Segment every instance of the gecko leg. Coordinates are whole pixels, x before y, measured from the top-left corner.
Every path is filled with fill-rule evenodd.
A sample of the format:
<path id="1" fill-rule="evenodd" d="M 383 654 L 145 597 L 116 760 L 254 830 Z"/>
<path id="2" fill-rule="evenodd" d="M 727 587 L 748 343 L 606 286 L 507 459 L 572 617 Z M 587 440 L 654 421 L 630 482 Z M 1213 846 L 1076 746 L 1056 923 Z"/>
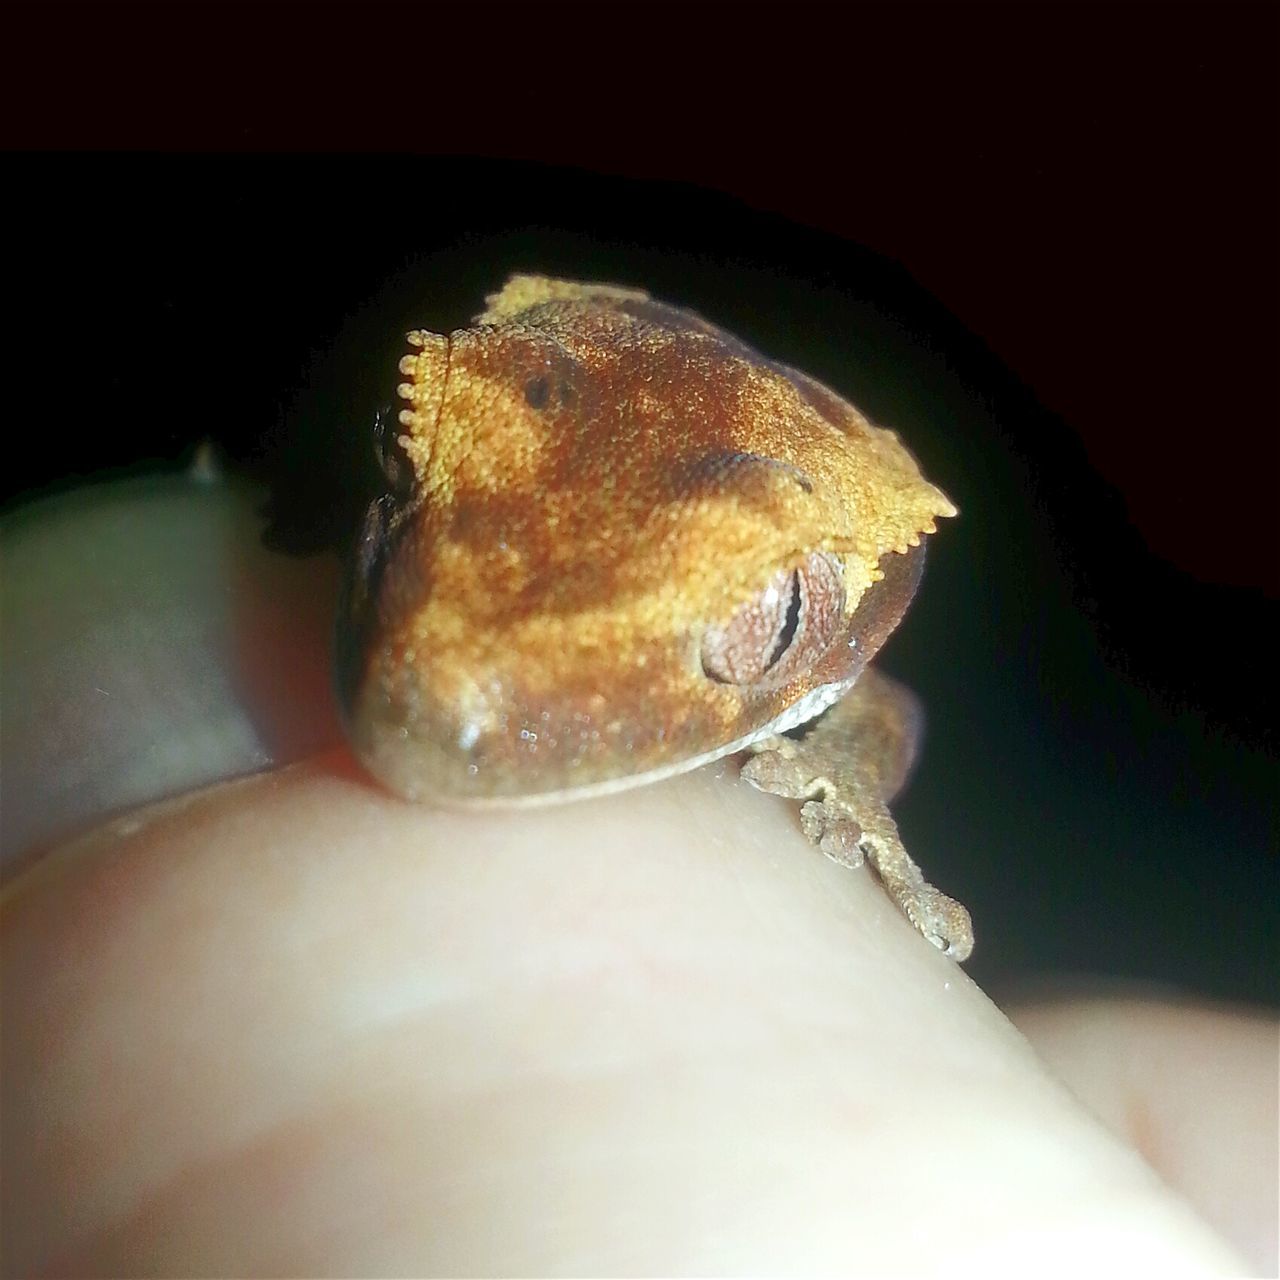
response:
<path id="1" fill-rule="evenodd" d="M 919 738 L 922 716 L 918 702 L 906 688 L 868 668 L 850 691 L 798 738 L 778 735 L 755 744 L 741 775 L 760 790 L 804 801 L 800 821 L 806 836 L 834 861 L 853 868 L 868 859 L 891 898 L 920 932 L 946 954 L 962 962 L 973 950 L 973 934 L 968 910 L 930 884 L 903 846 L 887 805 L 906 780 Z"/>

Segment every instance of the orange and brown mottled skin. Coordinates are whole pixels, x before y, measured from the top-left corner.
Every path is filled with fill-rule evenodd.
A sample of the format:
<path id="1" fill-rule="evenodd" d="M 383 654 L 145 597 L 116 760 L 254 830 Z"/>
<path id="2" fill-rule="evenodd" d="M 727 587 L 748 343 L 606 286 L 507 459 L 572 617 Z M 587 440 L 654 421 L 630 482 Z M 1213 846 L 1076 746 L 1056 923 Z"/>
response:
<path id="1" fill-rule="evenodd" d="M 343 620 L 342 696 L 354 746 L 371 770 L 401 795 L 447 803 L 484 803 L 555 799 L 613 789 L 723 754 L 826 685 L 847 686 L 899 619 L 919 576 L 921 539 L 955 509 L 922 475 L 898 439 L 809 377 L 769 361 L 691 313 L 651 301 L 641 292 L 518 275 L 493 297 L 474 327 L 444 336 L 416 332 L 405 360 L 400 446 L 413 472 L 407 498 L 382 501 L 369 523 Z M 723 625 L 779 572 L 797 568 L 814 552 L 830 553 L 843 575 L 844 624 L 820 660 L 781 686 L 741 686 L 713 680 L 703 668 L 702 643 L 708 628 Z"/>

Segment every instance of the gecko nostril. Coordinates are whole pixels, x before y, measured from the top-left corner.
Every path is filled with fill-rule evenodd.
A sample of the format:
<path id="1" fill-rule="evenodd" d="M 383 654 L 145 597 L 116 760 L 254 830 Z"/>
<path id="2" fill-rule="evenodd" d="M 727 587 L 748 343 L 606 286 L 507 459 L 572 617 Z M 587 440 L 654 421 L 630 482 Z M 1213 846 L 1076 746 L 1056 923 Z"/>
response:
<path id="1" fill-rule="evenodd" d="M 550 385 L 547 377 L 537 377 L 526 383 L 524 387 L 524 397 L 529 406 L 536 410 L 540 410 L 546 407 L 550 394 Z"/>

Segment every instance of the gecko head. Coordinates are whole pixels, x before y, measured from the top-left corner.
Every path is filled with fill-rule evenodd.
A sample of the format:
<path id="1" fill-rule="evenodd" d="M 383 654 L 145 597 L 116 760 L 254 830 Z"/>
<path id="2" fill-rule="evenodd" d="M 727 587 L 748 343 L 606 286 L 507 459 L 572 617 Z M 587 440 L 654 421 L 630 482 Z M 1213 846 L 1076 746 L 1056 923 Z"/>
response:
<path id="1" fill-rule="evenodd" d="M 505 803 L 617 790 L 725 753 L 802 709 L 812 715 L 847 686 L 903 613 L 919 575 L 923 538 L 951 508 L 892 433 L 875 427 L 821 384 L 771 363 L 700 319 L 630 291 L 525 277 L 494 297 L 476 327 L 449 335 L 413 334 L 400 393 L 409 406 L 381 436 L 388 490 L 372 503 L 351 561 L 338 635 L 338 689 L 353 746 L 372 772 L 401 795 L 440 802 Z"/>

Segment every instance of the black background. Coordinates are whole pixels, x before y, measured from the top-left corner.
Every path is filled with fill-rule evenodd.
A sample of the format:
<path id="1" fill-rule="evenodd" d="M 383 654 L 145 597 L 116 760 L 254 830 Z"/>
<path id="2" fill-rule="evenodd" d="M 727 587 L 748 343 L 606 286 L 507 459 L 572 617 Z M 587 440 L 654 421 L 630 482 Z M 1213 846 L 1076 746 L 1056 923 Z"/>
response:
<path id="1" fill-rule="evenodd" d="M 1213 995 L 1280 1003 L 1274 683 L 1277 442 L 1277 22 L 1273 5 L 789 6 L 491 6 L 470 16 L 439 6 L 45 6 L 19 9 L 3 118 L 11 229 L 13 441 L 2 497 L 10 503 L 108 471 L 178 465 L 206 437 L 274 485 L 275 541 L 296 551 L 343 544 L 372 478 L 368 435 L 375 407 L 391 398 L 403 330 L 464 324 L 512 268 L 641 284 L 829 382 L 902 435 L 963 513 L 934 539 L 924 589 L 884 661 L 923 693 L 931 717 L 926 755 L 900 813 L 907 840 L 937 882 L 972 907 L 980 937 L 971 972 L 990 983 L 1079 974 L 1148 980 Z"/>

